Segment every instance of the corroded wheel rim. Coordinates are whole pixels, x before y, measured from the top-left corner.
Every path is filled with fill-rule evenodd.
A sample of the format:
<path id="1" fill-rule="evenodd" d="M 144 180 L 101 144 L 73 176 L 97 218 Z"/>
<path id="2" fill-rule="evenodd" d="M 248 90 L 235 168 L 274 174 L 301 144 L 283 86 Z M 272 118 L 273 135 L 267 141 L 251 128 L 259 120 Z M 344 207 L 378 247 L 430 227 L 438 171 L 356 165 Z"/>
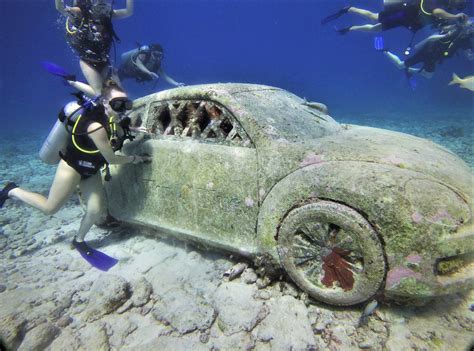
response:
<path id="1" fill-rule="evenodd" d="M 384 279 L 386 267 L 382 246 L 376 233 L 367 220 L 354 210 L 344 205 L 327 201 L 322 201 L 304 205 L 290 211 L 281 224 L 278 239 L 278 249 L 281 261 L 284 268 L 297 285 L 319 301 L 335 305 L 352 305 L 365 301 L 374 295 L 379 289 Z"/>

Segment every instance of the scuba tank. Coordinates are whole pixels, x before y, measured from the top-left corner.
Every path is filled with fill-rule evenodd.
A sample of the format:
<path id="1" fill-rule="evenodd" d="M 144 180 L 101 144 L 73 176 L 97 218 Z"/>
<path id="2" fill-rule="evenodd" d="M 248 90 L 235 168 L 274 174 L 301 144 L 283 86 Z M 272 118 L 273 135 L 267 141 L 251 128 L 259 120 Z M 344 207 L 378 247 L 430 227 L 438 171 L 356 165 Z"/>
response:
<path id="1" fill-rule="evenodd" d="M 121 55 L 121 62 L 120 66 L 119 71 L 123 77 L 128 78 L 135 78 L 138 73 L 142 72 L 137 68 L 136 63 L 137 58 L 140 52 L 138 48 L 137 49 L 133 49 L 129 51 L 125 52 Z"/>
<path id="2" fill-rule="evenodd" d="M 384 0 L 383 3 L 383 8 L 386 9 L 390 9 L 394 7 L 400 7 L 407 6 L 413 4 L 414 1 L 412 0 Z"/>
<path id="3" fill-rule="evenodd" d="M 132 56 L 133 57 L 135 53 L 136 54 L 138 50 L 137 49 L 133 49 L 133 50 L 128 51 L 122 54 L 121 57 L 121 61 L 122 65 L 127 65 L 127 67 L 132 60 Z"/>
<path id="4" fill-rule="evenodd" d="M 66 147 L 70 138 L 70 132 L 68 132 L 66 122 L 68 120 L 75 121 L 82 111 L 81 106 L 76 101 L 72 101 L 67 104 L 64 107 L 60 112 L 57 120 L 43 144 L 39 152 L 40 159 L 47 164 L 53 165 L 58 163 L 60 159 L 60 152 L 65 152 Z M 63 117 L 71 115 L 68 119 Z"/>
<path id="5" fill-rule="evenodd" d="M 93 106 L 96 106 L 96 101 L 98 97 L 91 99 L 87 98 L 83 93 L 79 93 L 75 94 L 72 94 L 78 97 L 78 101 L 72 101 L 66 104 L 61 110 L 57 120 L 43 144 L 39 152 L 40 159 L 47 164 L 55 165 L 60 161 L 60 152 L 64 153 L 72 134 L 72 128 L 77 120 L 85 111 Z"/>

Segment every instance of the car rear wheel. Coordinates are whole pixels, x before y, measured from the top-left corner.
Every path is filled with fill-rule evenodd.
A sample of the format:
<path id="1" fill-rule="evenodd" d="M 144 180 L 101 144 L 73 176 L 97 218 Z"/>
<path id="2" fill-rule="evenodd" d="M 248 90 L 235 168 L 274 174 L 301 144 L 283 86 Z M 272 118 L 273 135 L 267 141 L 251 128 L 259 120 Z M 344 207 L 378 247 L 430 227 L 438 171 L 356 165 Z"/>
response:
<path id="1" fill-rule="evenodd" d="M 278 236 L 278 250 L 282 264 L 290 277 L 297 285 L 315 299 L 333 305 L 351 305 L 363 302 L 372 297 L 380 288 L 385 276 L 386 265 L 382 246 L 377 234 L 368 221 L 356 211 L 351 208 L 341 204 L 328 201 L 319 201 L 300 206 L 291 210 L 281 223 Z"/>

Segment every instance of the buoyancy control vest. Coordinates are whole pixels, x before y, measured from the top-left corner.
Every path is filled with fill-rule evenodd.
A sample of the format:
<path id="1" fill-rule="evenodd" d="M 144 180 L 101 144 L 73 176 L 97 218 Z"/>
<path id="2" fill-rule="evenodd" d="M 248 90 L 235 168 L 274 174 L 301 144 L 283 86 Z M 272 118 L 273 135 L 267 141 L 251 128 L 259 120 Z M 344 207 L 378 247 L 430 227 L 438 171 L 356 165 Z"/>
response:
<path id="1" fill-rule="evenodd" d="M 69 102 L 60 111 L 56 122 L 45 141 L 39 153 L 41 160 L 48 164 L 57 164 L 62 155 L 85 158 L 92 163 L 105 163 L 105 161 L 93 142 L 89 137 L 90 132 L 87 131 L 90 124 L 97 121 L 106 131 L 112 147 L 114 151 L 120 150 L 123 144 L 126 139 L 133 140 L 130 130 L 130 120 L 128 117 L 121 120 L 119 124 L 123 131 L 123 135 L 118 135 L 117 128 L 117 124 L 113 122 L 112 118 L 108 118 L 105 112 L 103 105 L 97 103 L 92 100 L 87 100 L 85 105 L 82 100 Z"/>
<path id="2" fill-rule="evenodd" d="M 389 16 L 396 16 L 403 17 L 404 26 L 415 32 L 423 27 L 427 25 L 434 25 L 438 24 L 438 18 L 431 13 L 436 8 L 442 6 L 438 0 L 384 0 L 384 11 L 382 11 L 382 17 L 386 14 Z"/>
<path id="3" fill-rule="evenodd" d="M 122 79 L 131 78 L 135 79 L 138 82 L 144 82 L 153 80 L 153 78 L 139 69 L 136 63 L 140 54 L 146 55 L 144 61 L 142 61 L 145 67 L 151 72 L 158 73 L 161 67 L 161 60 L 154 57 L 151 52 L 142 52 L 138 48 L 124 53 L 121 57 L 121 64 L 119 68 L 119 74 Z"/>
<path id="4" fill-rule="evenodd" d="M 76 51 L 80 58 L 93 63 L 105 63 L 109 61 L 109 52 L 114 39 L 119 40 L 114 30 L 112 22 L 113 9 L 111 5 L 107 3 L 95 3 L 93 4 L 89 1 L 83 1 L 78 6 L 81 11 L 81 16 L 68 16 L 66 23 L 66 38 L 70 46 Z"/>

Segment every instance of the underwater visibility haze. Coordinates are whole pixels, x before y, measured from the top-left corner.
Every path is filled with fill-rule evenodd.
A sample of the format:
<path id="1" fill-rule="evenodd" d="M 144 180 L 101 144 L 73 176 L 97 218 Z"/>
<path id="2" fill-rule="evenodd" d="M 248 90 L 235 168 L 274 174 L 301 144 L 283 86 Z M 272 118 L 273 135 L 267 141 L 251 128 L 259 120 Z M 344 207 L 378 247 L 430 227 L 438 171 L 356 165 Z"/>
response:
<path id="1" fill-rule="evenodd" d="M 320 101 L 329 106 L 331 115 L 340 121 L 370 117 L 381 120 L 388 116 L 392 118 L 450 120 L 472 113 L 473 102 L 471 93 L 447 85 L 454 71 L 462 77 L 472 74 L 472 62 L 457 56 L 444 62 L 430 81 L 419 77 L 416 89 L 412 91 L 403 72 L 398 70 L 379 52 L 374 49 L 374 34 L 352 32 L 340 37 L 332 27 L 364 23 L 363 19 L 351 14 L 323 27 L 320 22 L 322 18 L 347 4 L 343 1 L 295 0 L 192 1 L 188 0 L 164 1 L 135 1 L 135 14 L 129 18 L 114 21 L 114 27 L 121 40 L 110 53 L 117 63 L 121 53 L 136 48 L 138 43 L 160 43 L 165 51 L 163 65 L 170 76 L 187 85 L 220 82 L 239 82 L 263 84 L 280 87 L 309 100 Z M 40 65 L 40 61 L 52 61 L 81 77 L 78 62 L 64 38 L 64 21 L 54 7 L 54 1 L 40 0 L 2 0 L 0 4 L 2 17 L 0 42 L 4 53 L 1 59 L 1 93 L 3 105 L 2 123 L 17 129 L 32 128 L 47 128 L 53 124 L 59 108 L 69 100 L 68 93 L 73 90 L 47 74 Z M 404 28 L 398 28 L 381 33 L 386 47 L 401 55 L 411 39 L 411 32 Z M 153 92 L 153 84 L 140 85 L 128 80 L 126 86 L 133 97 L 139 97 Z M 377 11 L 381 9 L 382 1 L 352 1 L 353 5 Z M 429 29 L 423 29 L 416 34 L 415 43 L 429 34 Z M 157 91 L 171 87 L 162 80 L 156 86 Z M 126 1 L 114 1 L 116 9 L 124 6 Z"/>
<path id="2" fill-rule="evenodd" d="M 385 48 L 403 58 L 413 34 L 404 27 L 378 33 L 349 32 L 341 36 L 335 29 L 368 22 L 351 13 L 323 25 L 320 20 L 349 4 L 376 12 L 383 8 L 382 0 L 135 0 L 133 16 L 112 22 L 120 41 L 115 41 L 110 54 L 113 65 L 118 66 L 121 54 L 145 44 L 159 43 L 164 49 L 163 68 L 171 78 L 188 86 L 212 83 L 248 83 L 279 87 L 307 101 L 303 102 L 283 93 L 260 93 L 280 107 L 274 121 L 291 115 L 297 105 L 301 115 L 286 135 L 291 145 L 293 130 L 300 132 L 304 142 L 279 149 L 265 134 L 273 125 L 248 139 L 243 132 L 229 154 L 218 145 L 190 171 L 178 175 L 166 167 L 174 163 L 176 154 L 161 152 L 169 147 L 166 141 L 147 148 L 157 155 L 151 164 L 113 168 L 107 191 L 113 190 L 111 209 L 125 221 L 153 226 L 170 218 L 195 228 L 206 228 L 211 235 L 224 239 L 240 253 L 260 249 L 260 242 L 245 246 L 233 230 L 248 233 L 277 221 L 277 214 L 286 220 L 281 228 L 282 242 L 294 246 L 291 234 L 298 220 L 313 221 L 301 211 L 283 213 L 311 178 L 310 171 L 300 172 L 297 178 L 287 176 L 298 167 L 314 170 L 324 159 L 308 150 L 324 150 L 329 160 L 367 163 L 355 169 L 350 177 L 329 168 L 320 182 L 329 193 L 351 187 L 381 211 L 361 215 L 342 203 L 317 202 L 324 213 L 341 212 L 357 234 L 371 227 L 368 218 L 380 220 L 388 229 L 397 225 L 385 219 L 382 208 L 394 206 L 393 218 L 416 207 L 430 212 L 443 201 L 449 210 L 430 213 L 434 222 L 444 223 L 443 235 L 451 220 L 462 227 L 470 205 L 459 205 L 462 195 L 445 190 L 455 183 L 464 191 L 474 168 L 474 92 L 451 84 L 453 73 L 463 78 L 474 75 L 474 61 L 459 53 L 442 61 L 431 80 L 418 75 L 410 80 L 380 51 Z M 72 250 L 71 241 L 82 220 L 83 206 L 74 195 L 58 213 L 49 217 L 10 198 L 0 210 L 0 341 L 13 349 L 122 349 L 231 350 L 244 349 L 325 349 L 338 350 L 463 349 L 474 344 L 473 292 L 440 297 L 419 307 L 372 299 L 378 288 L 365 283 L 366 295 L 332 300 L 333 296 L 315 301 L 283 275 L 272 281 L 262 274 L 266 256 L 255 267 L 247 259 L 217 251 L 207 251 L 170 240 L 159 240 L 143 227 L 92 228 L 87 238 L 91 245 L 112 255 L 91 268 L 87 250 Z M 65 40 L 65 20 L 55 8 L 55 0 L 0 0 L 0 100 L 2 104 L 0 136 L 0 185 L 10 181 L 47 195 L 56 167 L 42 163 L 37 154 L 64 105 L 73 100 L 74 89 L 49 71 L 70 74 L 85 82 L 77 58 Z M 412 245 L 410 241 L 384 239 L 382 245 L 374 232 L 362 250 L 371 251 L 374 264 L 369 269 L 381 284 L 391 285 L 395 292 L 402 278 L 408 278 L 400 291 L 419 296 L 430 296 L 431 292 L 411 283 L 422 278 L 419 271 L 426 262 L 415 250 L 404 257 L 382 251 L 392 245 Z M 332 250 L 324 264 L 326 276 L 318 280 L 331 286 L 338 281 L 345 292 L 360 283 L 351 274 L 361 267 L 343 262 L 349 252 Z M 156 82 L 123 81 L 124 88 L 133 100 L 161 91 L 168 100 L 180 99 L 163 77 Z M 395 182 L 413 170 L 446 180 L 444 185 L 409 179 L 403 185 L 415 194 L 409 201 L 393 204 L 401 187 Z M 195 191 L 207 205 L 187 218 L 188 203 L 174 207 L 173 197 L 181 200 Z M 329 137 L 327 146 L 304 138 L 315 115 L 324 120 L 321 137 Z M 276 205 L 259 217 L 259 201 L 247 195 L 253 191 L 263 198 L 272 190 L 296 190 L 269 196 Z M 269 180 L 257 185 L 244 171 L 254 171 L 255 151 L 268 162 L 260 168 Z M 437 267 L 449 274 L 473 259 L 463 256 L 452 260 L 435 258 Z M 422 228 L 423 216 L 414 210 L 406 222 L 398 221 L 401 234 Z M 209 115 L 228 116 L 224 100 L 203 103 Z M 156 101 L 156 120 L 174 115 L 172 103 Z M 237 112 L 253 107 L 252 95 L 244 91 L 234 102 Z M 406 133 L 432 141 L 443 147 L 386 131 L 349 127 L 344 124 L 368 126 Z M 237 190 L 229 201 L 219 192 L 221 175 Z M 435 240 L 430 224 L 416 232 L 429 248 Z M 140 166 L 148 185 L 131 185 L 137 173 L 120 171 Z M 415 33 L 414 44 L 435 32 L 428 26 Z M 344 278 L 328 274 L 330 264 L 343 266 Z M 376 170 L 371 168 L 381 151 L 392 152 Z M 135 107 L 141 113 L 153 98 L 139 100 Z M 182 164 L 195 162 L 184 145 Z M 221 174 L 216 164 L 237 166 L 238 175 L 230 168 Z M 463 12 L 474 17 L 474 2 L 469 0 Z M 239 85 L 216 86 L 216 91 L 244 89 Z M 387 276 L 385 269 L 399 259 L 402 263 Z M 113 0 L 114 9 L 124 8 L 127 0 Z M 331 138 L 331 133 L 343 130 L 347 139 Z M 154 206 L 163 210 L 155 216 L 145 211 Z M 448 242 L 432 255 L 453 249 Z M 277 236 L 267 235 L 265 245 L 271 246 Z M 153 185 L 160 176 L 165 180 L 163 187 Z M 232 228 L 222 236 L 213 229 Z M 297 273 L 288 272 L 301 288 Z M 181 181 L 194 185 L 173 188 Z M 195 100 L 181 110 L 192 110 Z M 362 251 L 362 266 L 369 261 Z M 396 165 L 390 172 L 384 162 Z M 353 240 L 342 229 L 344 240 Z M 130 198 L 123 206 L 117 199 Z M 239 178 L 248 183 L 239 188 Z M 259 218 L 258 225 L 246 219 Z M 284 258 L 291 250 L 278 252 Z M 451 210 L 463 215 L 450 217 Z M 194 93 L 183 88 L 183 96 Z M 196 152 L 208 152 L 201 145 Z M 333 307 L 320 302 L 347 306 Z M 400 154 L 394 151 L 400 141 Z M 474 184 L 469 195 L 474 199 Z M 344 159 L 349 153 L 355 160 Z M 233 201 L 240 196 L 246 201 Z"/>

